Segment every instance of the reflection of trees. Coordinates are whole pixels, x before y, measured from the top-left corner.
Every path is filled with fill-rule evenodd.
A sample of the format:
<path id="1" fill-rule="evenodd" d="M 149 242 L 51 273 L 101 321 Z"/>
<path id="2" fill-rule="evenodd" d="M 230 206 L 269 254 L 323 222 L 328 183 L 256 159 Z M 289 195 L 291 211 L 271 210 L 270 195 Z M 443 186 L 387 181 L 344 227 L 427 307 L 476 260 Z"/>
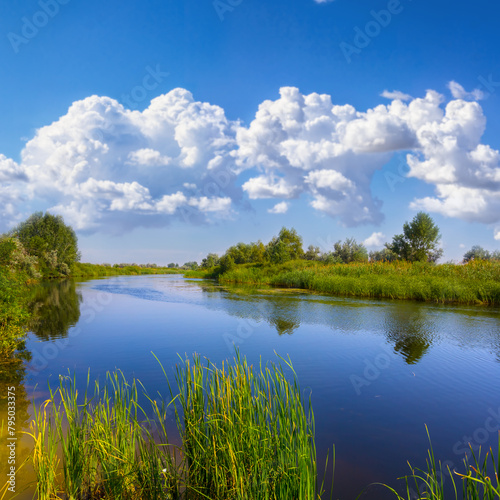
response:
<path id="1" fill-rule="evenodd" d="M 0 447 L 0 473 L 2 478 L 6 478 L 11 464 L 8 463 L 10 449 L 5 445 L 13 441 L 7 441 L 6 437 L 10 437 L 8 430 L 8 410 L 13 408 L 8 405 L 8 394 L 15 394 L 15 420 L 13 428 L 15 429 L 16 447 L 16 466 L 17 470 L 16 479 L 17 490 L 20 491 L 26 482 L 25 480 L 27 472 L 26 467 L 20 468 L 21 464 L 25 461 L 31 451 L 22 440 L 22 436 L 21 432 L 28 430 L 30 417 L 28 412 L 29 404 L 24 383 L 26 372 L 24 365 L 24 361 L 30 361 L 31 355 L 24 347 L 10 356 L 0 358 L 0 439 L 2 443 Z M 4 485 L 5 479 L 2 479 L 2 486 Z"/>
<path id="2" fill-rule="evenodd" d="M 267 319 L 270 325 L 276 328 L 277 332 L 280 336 L 284 334 L 290 335 L 293 334 L 296 329 L 300 326 L 300 322 L 287 319 L 277 316 L 279 317 L 271 317 Z"/>
<path id="3" fill-rule="evenodd" d="M 301 315 L 299 309 L 301 302 L 297 299 L 285 296 L 277 296 L 259 295 L 255 297 L 255 288 L 251 287 L 246 288 L 241 286 L 229 288 L 212 285 L 200 282 L 200 287 L 203 292 L 208 295 L 212 295 L 229 292 L 222 301 L 217 302 L 217 307 L 223 308 L 226 313 L 232 316 L 236 316 L 240 318 L 256 320 L 262 319 L 275 329 L 280 336 L 285 334 L 290 335 L 300 326 L 300 319 Z"/>
<path id="4" fill-rule="evenodd" d="M 278 335 L 292 335 L 302 322 L 307 323 L 333 324 L 345 331 L 356 330 L 360 328 L 370 328 L 370 319 L 367 312 L 372 310 L 373 304 L 366 305 L 362 302 L 356 302 L 334 314 L 330 312 L 326 314 L 319 301 L 308 302 L 300 298 L 283 295 L 264 294 L 258 295 L 254 287 L 245 288 L 244 286 L 223 287 L 205 282 L 199 282 L 199 286 L 204 294 L 213 296 L 220 293 L 226 294 L 222 300 L 206 304 L 209 308 L 214 307 L 222 309 L 229 315 L 256 320 L 262 319 L 277 330 Z M 434 336 L 433 328 L 435 320 L 428 308 L 418 303 L 399 301 L 397 305 L 387 304 L 382 313 L 385 334 L 397 353 L 401 354 L 408 364 L 418 363 L 431 346 Z M 331 312 L 331 303 L 325 302 L 324 306 Z"/>
<path id="5" fill-rule="evenodd" d="M 28 328 L 42 340 L 49 340 L 55 338 L 65 337 L 70 327 L 74 326 L 78 322 L 80 315 L 80 302 L 83 300 L 81 294 L 77 292 L 75 282 L 70 280 L 43 283 L 34 289 L 30 301 L 29 309 L 32 316 L 29 323 Z"/>
<path id="6" fill-rule="evenodd" d="M 408 303 L 406 304 L 400 304 L 396 307 L 388 308 L 386 319 L 386 334 L 389 341 L 394 343 L 394 350 L 402 355 L 408 364 L 414 364 L 420 361 L 432 343 L 432 332 L 430 328 L 425 309 L 415 304 Z"/>

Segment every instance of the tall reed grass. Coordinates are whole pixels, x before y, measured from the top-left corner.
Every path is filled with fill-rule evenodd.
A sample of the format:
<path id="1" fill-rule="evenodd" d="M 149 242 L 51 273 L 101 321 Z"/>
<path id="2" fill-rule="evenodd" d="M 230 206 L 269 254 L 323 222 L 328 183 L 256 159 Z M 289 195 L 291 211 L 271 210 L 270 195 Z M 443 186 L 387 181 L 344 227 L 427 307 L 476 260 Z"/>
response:
<path id="1" fill-rule="evenodd" d="M 182 414 L 177 414 L 179 425 L 182 430 L 184 452 L 186 455 L 190 481 L 206 498 L 247 500 L 282 499 L 311 499 L 320 498 L 323 491 L 322 485 L 317 485 L 316 452 L 314 438 L 314 417 L 310 400 L 305 408 L 295 373 L 290 362 L 284 360 L 292 375 L 292 381 L 288 380 L 281 365 L 271 364 L 254 369 L 238 355 L 233 365 L 223 364 L 219 369 L 209 361 L 204 362 L 196 356 L 192 364 L 188 359 L 177 371 L 177 381 Z"/>
<path id="2" fill-rule="evenodd" d="M 405 477 L 406 493 L 403 497 L 391 487 L 385 486 L 393 492 L 397 500 L 488 500 L 500 500 L 500 433 L 496 455 L 491 447 L 483 456 L 480 448 L 477 455 L 470 446 L 470 456 L 466 456 L 463 460 L 464 472 L 443 468 L 442 464 L 436 460 L 428 431 L 430 447 L 428 451 L 427 466 L 425 470 L 411 468 L 411 475 Z M 448 487 L 444 486 L 448 481 Z"/>
<path id="3" fill-rule="evenodd" d="M 218 277 L 220 283 L 242 283 L 304 289 L 335 295 L 358 297 L 405 299 L 446 303 L 451 302 L 466 304 L 500 304 L 500 262 L 490 261 L 473 261 L 463 265 L 448 264 L 438 265 L 423 263 L 395 262 L 332 264 L 299 260 L 280 265 L 239 265 Z"/>
<path id="4" fill-rule="evenodd" d="M 107 375 L 106 382 L 102 388 L 97 381 L 91 396 L 87 392 L 79 398 L 75 378 L 61 377 L 59 386 L 35 412 L 31 427 L 31 434 L 34 440 L 33 465 L 37 479 L 36 492 L 39 499 L 47 500 L 56 498 L 79 499 L 107 498 L 112 499 L 142 499 L 179 498 L 178 488 L 181 483 L 174 455 L 170 453 L 163 419 L 160 423 L 161 445 L 156 442 L 150 429 L 154 427 L 138 403 L 139 398 L 136 380 L 129 385 L 120 371 Z"/>
<path id="5" fill-rule="evenodd" d="M 221 368 L 196 356 L 193 361 L 185 360 L 177 369 L 177 395 L 170 386 L 172 398 L 168 403 L 145 396 L 151 407 L 145 409 L 139 405 L 139 382 L 127 383 L 121 372 L 109 373 L 103 386 L 96 382 L 91 392 L 89 378 L 85 394 L 78 394 L 75 378 L 61 377 L 59 386 L 35 412 L 30 431 L 34 441 L 33 464 L 37 479 L 36 494 L 39 499 L 176 499 L 202 499 L 275 500 L 282 499 L 313 500 L 321 497 L 323 486 L 317 484 L 316 455 L 314 440 L 314 417 L 310 401 L 305 406 L 291 362 L 284 360 L 289 376 L 280 365 L 270 364 L 255 370 L 238 353 L 233 364 L 223 364 Z M 181 450 L 169 444 L 166 428 L 167 410 L 177 399 L 179 404 L 174 411 L 182 444 Z"/>

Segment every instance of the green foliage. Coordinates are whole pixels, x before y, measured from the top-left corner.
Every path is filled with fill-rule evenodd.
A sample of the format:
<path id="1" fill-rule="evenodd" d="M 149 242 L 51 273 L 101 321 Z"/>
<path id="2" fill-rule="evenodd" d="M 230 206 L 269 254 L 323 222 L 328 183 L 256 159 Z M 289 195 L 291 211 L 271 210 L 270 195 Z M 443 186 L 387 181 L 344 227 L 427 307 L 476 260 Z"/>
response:
<path id="1" fill-rule="evenodd" d="M 497 456 L 493 455 L 493 449 L 489 448 L 483 458 L 480 447 L 477 456 L 470 444 L 470 458 L 466 455 L 462 462 L 465 470 L 461 472 L 452 470 L 448 467 L 444 468 L 441 462 L 437 462 L 434 453 L 431 442 L 428 452 L 426 470 L 411 467 L 411 475 L 405 477 L 406 485 L 406 495 L 402 496 L 391 487 L 386 486 L 395 496 L 399 500 L 449 500 L 453 499 L 474 500 L 500 500 L 500 434 L 499 436 Z M 451 483 L 448 491 L 445 490 L 445 479 L 447 475 L 450 479 Z"/>
<path id="2" fill-rule="evenodd" d="M 170 445 L 166 434 L 165 423 L 166 419 L 165 408 L 160 408 L 154 400 L 150 399 L 155 421 L 150 421 L 139 404 L 138 382 L 127 383 L 120 371 L 107 375 L 105 383 L 102 387 L 95 381 L 93 395 L 89 383 L 82 400 L 78 395 L 75 378 L 61 377 L 57 391 L 50 391 L 50 398 L 39 408 L 35 408 L 30 434 L 34 442 L 32 462 L 37 481 L 37 497 L 41 499 L 57 498 L 90 499 L 106 498 L 134 500 L 178 499 L 182 481 L 175 460 L 170 454 Z M 155 427 L 159 445 L 155 441 L 152 431 Z"/>
<path id="3" fill-rule="evenodd" d="M 48 213 L 37 212 L 21 223 L 11 232 L 22 244 L 29 254 L 37 258 L 39 262 L 42 274 L 47 277 L 54 276 L 67 276 L 74 265 L 80 258 L 78 247 L 76 234 L 70 226 L 65 225 L 62 216 L 55 216 Z"/>
<path id="4" fill-rule="evenodd" d="M 394 236 L 391 244 L 386 244 L 386 248 L 398 256 L 399 259 L 406 260 L 412 262 L 435 262 L 442 256 L 443 250 L 437 247 L 441 235 L 438 228 L 431 217 L 427 214 L 423 212 L 419 212 L 410 223 L 406 222 L 403 227 L 403 234 Z"/>
<path id="5" fill-rule="evenodd" d="M 341 264 L 329 264 L 322 262 L 298 260 L 279 265 L 270 264 L 257 266 L 247 265 L 238 266 L 218 277 L 220 283 L 240 283 L 305 289 L 333 295 L 397 299 L 407 299 L 438 302 L 454 302 L 468 304 L 500 304 L 500 262 L 487 262 L 483 261 L 471 262 L 465 265 L 421 263 L 417 262 L 413 263 L 402 261 Z"/>
<path id="6" fill-rule="evenodd" d="M 304 254 L 302 246 L 302 238 L 299 236 L 294 228 L 290 229 L 283 227 L 277 237 L 273 237 L 267 246 L 265 254 L 266 259 L 274 264 L 278 264 L 301 258 Z"/>
<path id="7" fill-rule="evenodd" d="M 25 325 L 28 318 L 28 313 L 26 307 L 27 277 L 24 273 L 15 272 L 1 265 L 0 267 L 0 357 L 9 357 L 18 349 L 22 347 L 24 338 L 26 334 Z"/>
<path id="8" fill-rule="evenodd" d="M 231 255 L 226 254 L 220 259 L 218 273 L 223 273 L 227 272 L 231 270 L 235 267 L 235 262 Z"/>
<path id="9" fill-rule="evenodd" d="M 487 260 L 485 261 L 494 260 L 500 260 L 500 251 L 489 252 L 488 250 L 482 248 L 481 246 L 475 245 L 469 251 L 464 254 L 463 259 L 464 262 L 468 262 L 472 260 Z"/>
<path id="10" fill-rule="evenodd" d="M 392 262 L 398 259 L 398 256 L 393 251 L 388 248 L 385 248 L 379 251 L 371 251 L 369 254 L 369 258 L 370 262 Z"/>
<path id="11" fill-rule="evenodd" d="M 0 266 L 9 266 L 11 263 L 11 258 L 16 248 L 16 246 L 14 238 L 9 238 L 3 235 L 0 239 Z"/>
<path id="12" fill-rule="evenodd" d="M 25 274 L 29 278 L 36 279 L 40 278 L 40 274 L 38 270 L 38 260 L 36 257 L 29 255 L 21 243 L 17 238 L 2 236 L 0 239 L 0 266 L 4 266 L 15 272 L 20 272 Z"/>
<path id="13" fill-rule="evenodd" d="M 325 257 L 325 260 L 330 263 L 339 262 L 347 264 L 353 262 L 368 262 L 368 253 L 365 247 L 362 243 L 357 243 L 355 239 L 351 238 L 347 238 L 343 244 L 340 240 L 334 244 L 334 251 L 329 254 Z"/>
<path id="14" fill-rule="evenodd" d="M 85 263 L 76 263 L 71 274 L 71 277 L 93 277 L 108 276 L 131 275 L 165 274 L 180 274 L 182 270 L 155 266 L 153 267 L 148 267 L 147 265 L 127 264 L 116 264 L 111 267 L 104 265 Z"/>
<path id="15" fill-rule="evenodd" d="M 218 265 L 219 265 L 219 263 L 220 259 L 218 255 L 214 253 L 209 253 L 206 258 L 203 259 L 201 264 L 201 268 L 208 269 L 208 268 L 212 268 Z"/>
<path id="16" fill-rule="evenodd" d="M 319 247 L 311 245 L 309 245 L 309 246 L 303 257 L 306 260 L 320 260 L 321 256 L 321 252 Z"/>
<path id="17" fill-rule="evenodd" d="M 183 264 L 182 268 L 190 270 L 197 270 L 198 268 L 199 267 L 197 262 L 195 261 L 190 261 Z"/>
<path id="18" fill-rule="evenodd" d="M 280 499 L 312 500 L 321 498 L 322 486 L 317 484 L 316 452 L 314 440 L 314 417 L 310 401 L 307 409 L 291 363 L 285 359 L 288 371 L 292 372 L 292 381 L 287 380 L 284 369 L 279 365 L 271 364 L 254 369 L 238 355 L 232 364 L 217 366 L 196 356 L 193 363 L 188 360 L 177 371 L 178 399 L 182 408 L 182 415 L 177 413 L 178 426 L 182 429 L 182 440 L 190 475 L 190 483 L 204 498 L 219 499 L 249 500 Z"/>
<path id="19" fill-rule="evenodd" d="M 177 389 L 175 395 L 167 379 L 172 400 L 153 399 L 145 393 L 140 404 L 139 381 L 128 383 L 120 372 L 108 374 L 102 387 L 96 381 L 93 393 L 88 376 L 85 393 L 79 395 L 75 378 L 61 377 L 59 386 L 41 406 L 35 409 L 30 434 L 34 442 L 32 457 L 38 498 L 111 499 L 144 500 L 168 499 L 289 500 L 315 500 L 321 497 L 323 486 L 317 484 L 316 450 L 314 440 L 314 418 L 310 400 L 307 408 L 291 363 L 284 359 L 286 371 L 279 365 L 269 364 L 256 370 L 238 355 L 234 362 L 218 367 L 195 356 L 192 365 L 188 359 L 177 370 Z M 181 461 L 176 460 L 177 447 L 169 443 L 166 429 L 167 415 L 173 406 L 182 445 Z"/>
<path id="20" fill-rule="evenodd" d="M 265 257 L 265 247 L 261 241 L 254 243 L 246 244 L 241 242 L 236 245 L 232 246 L 227 250 L 225 255 L 229 256 L 233 259 L 236 264 L 255 263 L 260 263 L 264 261 Z"/>

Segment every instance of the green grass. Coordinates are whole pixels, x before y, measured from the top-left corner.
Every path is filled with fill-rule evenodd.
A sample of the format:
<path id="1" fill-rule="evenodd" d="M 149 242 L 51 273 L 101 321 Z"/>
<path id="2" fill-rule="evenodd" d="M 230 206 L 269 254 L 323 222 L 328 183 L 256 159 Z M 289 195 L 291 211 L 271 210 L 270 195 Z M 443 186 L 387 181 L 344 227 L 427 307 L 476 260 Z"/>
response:
<path id="1" fill-rule="evenodd" d="M 188 359 L 177 371 L 177 379 L 182 416 L 178 415 L 178 421 L 182 431 L 184 452 L 186 456 L 190 482 L 207 498 L 248 500 L 271 499 L 311 499 L 320 498 L 323 488 L 317 486 L 316 453 L 314 441 L 314 418 L 310 402 L 306 410 L 295 374 L 289 361 L 285 361 L 292 372 L 292 381 L 288 380 L 281 365 L 271 364 L 254 369 L 238 356 L 233 365 L 228 364 L 218 368 L 207 360 L 203 362 L 199 357 L 195 357 L 192 365 Z"/>
<path id="2" fill-rule="evenodd" d="M 391 487 L 385 486 L 393 492 L 397 500 L 487 500 L 500 500 L 500 433 L 496 456 L 491 447 L 483 456 L 480 448 L 477 456 L 470 446 L 470 458 L 465 457 L 462 464 L 465 469 L 461 472 L 449 468 L 444 469 L 441 463 L 436 461 L 429 435 L 430 447 L 428 451 L 427 466 L 426 470 L 411 468 L 411 475 L 405 477 L 406 493 L 403 497 Z M 445 488 L 445 482 L 449 482 L 449 486 Z"/>
<path id="3" fill-rule="evenodd" d="M 446 303 L 479 304 L 500 305 L 500 262 L 477 261 L 462 265 L 447 264 L 439 265 L 403 262 L 383 263 L 326 264 L 318 262 L 298 260 L 279 265 L 239 265 L 218 277 L 219 283 L 241 283 L 303 289 L 339 296 L 419 300 Z"/>
<path id="4" fill-rule="evenodd" d="M 130 265 L 123 267 L 115 267 L 96 264 L 82 263 L 76 263 L 71 271 L 71 277 L 96 277 L 107 276 L 130 275 L 166 274 L 178 274 L 182 273 L 182 270 L 164 267 L 145 267 L 134 265 Z"/>
<path id="5" fill-rule="evenodd" d="M 120 372 L 109 374 L 102 388 L 96 381 L 92 392 L 88 378 L 86 394 L 77 394 L 75 379 L 60 376 L 60 385 L 35 412 L 30 434 L 35 442 L 32 460 L 37 479 L 37 495 L 39 499 L 65 498 L 80 499 L 222 499 L 254 500 L 319 499 L 323 487 L 317 485 L 316 454 L 314 439 L 314 417 L 310 402 L 305 406 L 291 363 L 285 361 L 291 380 L 280 365 L 270 364 L 255 370 L 238 354 L 233 364 L 224 364 L 220 368 L 195 356 L 193 362 L 187 360 L 177 367 L 177 392 L 168 403 L 147 397 L 150 405 L 147 411 L 139 405 L 139 382 L 128 383 Z M 179 450 L 170 444 L 165 427 L 168 405 L 177 400 L 180 404 L 174 409 L 182 446 Z"/>
<path id="6" fill-rule="evenodd" d="M 159 420 L 158 440 L 153 437 L 150 422 L 139 405 L 138 384 L 134 380 L 130 385 L 119 371 L 108 375 L 102 388 L 96 381 L 92 395 L 87 392 L 79 398 L 75 380 L 68 377 L 60 377 L 60 384 L 57 390 L 50 393 L 50 398 L 36 410 L 31 425 L 31 435 L 34 441 L 32 460 L 37 479 L 36 492 L 39 499 L 65 498 L 78 499 L 108 498 L 113 499 L 141 499 L 178 498 L 178 488 L 181 483 L 174 457 L 171 453 L 164 426 L 164 418 Z"/>

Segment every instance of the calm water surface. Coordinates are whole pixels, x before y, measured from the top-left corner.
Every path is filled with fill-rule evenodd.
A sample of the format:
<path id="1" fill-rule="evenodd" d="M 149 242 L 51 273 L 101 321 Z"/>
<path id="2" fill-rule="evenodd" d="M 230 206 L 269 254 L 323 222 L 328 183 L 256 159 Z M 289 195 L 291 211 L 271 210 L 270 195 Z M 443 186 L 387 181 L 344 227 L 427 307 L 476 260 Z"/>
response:
<path id="1" fill-rule="evenodd" d="M 120 368 L 128 378 L 138 377 L 150 393 L 167 393 L 165 381 L 153 351 L 170 374 L 181 356 L 199 353 L 217 363 L 234 355 L 234 344 L 252 362 L 276 360 L 276 354 L 291 357 L 305 395 L 311 394 L 316 420 L 316 438 L 320 464 L 334 443 L 336 448 L 335 498 L 352 499 L 366 486 L 375 481 L 398 486 L 397 478 L 409 472 L 407 460 L 415 467 L 424 467 L 427 449 L 426 424 L 429 429 L 437 459 L 458 465 L 470 441 L 473 447 L 496 445 L 500 425 L 500 317 L 498 309 L 476 307 L 442 306 L 409 302 L 335 298 L 290 291 L 254 290 L 220 287 L 205 281 L 187 280 L 178 275 L 110 278 L 83 282 L 47 283 L 36 292 L 32 306 L 35 315 L 25 357 L 32 357 L 4 369 L 2 384 L 18 383 L 18 419 L 26 425 L 30 418 L 30 400 L 40 403 L 47 395 L 47 382 L 56 383 L 59 374 L 74 373 L 84 385 L 89 367 L 93 376 L 102 379 L 107 371 Z M 387 492 L 373 485 L 362 498 L 392 498 Z M 18 454 L 27 453 L 27 446 L 20 442 Z M 29 473 L 20 472 L 19 481 L 28 481 Z"/>

